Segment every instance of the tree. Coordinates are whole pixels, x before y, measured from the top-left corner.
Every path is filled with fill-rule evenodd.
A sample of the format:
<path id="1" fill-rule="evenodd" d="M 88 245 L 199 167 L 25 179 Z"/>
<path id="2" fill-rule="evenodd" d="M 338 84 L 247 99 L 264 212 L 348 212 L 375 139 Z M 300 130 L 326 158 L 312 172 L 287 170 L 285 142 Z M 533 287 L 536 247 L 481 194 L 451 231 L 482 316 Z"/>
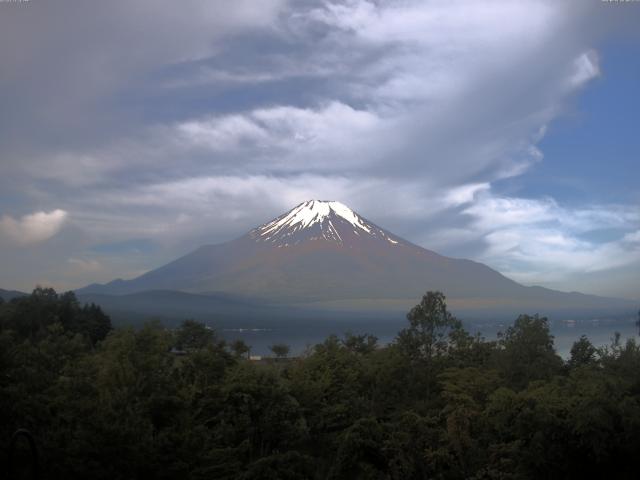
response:
<path id="1" fill-rule="evenodd" d="M 312 354 L 290 365 L 287 372 L 293 394 L 300 403 L 306 413 L 306 418 L 314 442 L 331 444 L 341 432 L 359 418 L 370 405 L 366 402 L 364 389 L 365 379 L 364 361 L 372 356 L 363 357 L 347 350 L 335 335 L 331 335 L 321 344 L 315 346 Z"/>
<path id="2" fill-rule="evenodd" d="M 350 478 L 381 479 L 386 478 L 387 462 L 383 449 L 385 441 L 385 431 L 375 418 L 360 418 L 339 437 L 337 453 L 328 478 L 337 479 Z"/>
<path id="3" fill-rule="evenodd" d="M 201 349 L 213 344 L 215 339 L 215 332 L 203 323 L 188 319 L 183 321 L 175 335 L 175 345 L 180 349 L 188 350 Z"/>
<path id="4" fill-rule="evenodd" d="M 570 358 L 567 365 L 571 368 L 575 368 L 581 366 L 590 365 L 595 363 L 597 350 L 584 334 L 573 345 L 570 351 Z"/>
<path id="5" fill-rule="evenodd" d="M 341 339 L 334 335 L 294 361 L 285 364 L 239 361 L 247 346 L 240 340 L 228 346 L 203 324 L 189 320 L 173 332 L 155 321 L 140 328 L 117 328 L 92 337 L 93 328 L 109 318 L 95 306 L 79 304 L 75 296 L 39 289 L 32 295 L 0 305 L 0 437 L 8 439 L 17 428 L 28 428 L 36 437 L 46 478 L 90 478 L 115 480 L 123 478 L 254 479 L 371 478 L 399 479 L 582 478 L 637 478 L 636 454 L 640 449 L 640 345 L 632 338 L 623 343 L 617 333 L 610 346 L 596 349 L 584 336 L 574 343 L 568 368 L 555 353 L 547 319 L 522 314 L 496 343 L 468 335 L 448 313 L 441 294 L 431 293 L 412 312 L 409 325 L 394 344 L 375 347 L 375 336 L 347 334 Z M 190 354 L 175 356 L 170 349 L 178 341 Z M 273 354 L 289 354 L 288 345 L 272 345 Z M 105 333 L 104 340 L 91 343 Z"/>
<path id="6" fill-rule="evenodd" d="M 250 350 L 250 347 L 241 339 L 237 339 L 231 343 L 230 347 L 234 354 L 238 357 L 240 357 L 246 354 L 249 354 Z"/>
<path id="7" fill-rule="evenodd" d="M 445 353 L 449 344 L 450 337 L 453 333 L 462 329 L 461 322 L 454 317 L 448 312 L 444 294 L 440 292 L 429 291 L 422 298 L 421 302 L 417 305 L 406 315 L 410 324 L 409 328 L 403 329 L 398 335 L 396 341 L 401 350 L 411 358 L 422 360 L 430 360 L 434 357 Z"/>
<path id="8" fill-rule="evenodd" d="M 93 346 L 100 341 L 104 340 L 112 328 L 110 317 L 103 312 L 100 306 L 99 306 L 92 303 L 88 305 L 84 305 L 81 309 L 78 309 L 77 319 L 76 321 L 78 330 L 84 335 L 89 338 Z"/>
<path id="9" fill-rule="evenodd" d="M 307 440 L 308 430 L 298 401 L 290 394 L 288 384 L 284 381 L 277 368 L 260 368 L 249 362 L 239 362 L 226 373 L 220 392 L 221 408 L 215 411 L 217 425 L 215 433 L 221 446 L 240 449 L 244 445 L 251 461 L 261 457 L 295 449 Z"/>
<path id="10" fill-rule="evenodd" d="M 287 345 L 282 343 L 280 344 L 275 344 L 270 346 L 269 349 L 275 354 L 277 358 L 286 358 L 290 351 L 290 347 Z"/>
<path id="11" fill-rule="evenodd" d="M 523 388 L 532 380 L 548 379 L 555 374 L 559 373 L 562 368 L 562 359 L 555 353 L 553 341 L 554 336 L 550 333 L 548 320 L 545 316 L 540 318 L 537 314 L 533 316 L 527 315 L 520 315 L 501 337 L 499 345 L 502 349 L 499 356 L 500 368 L 510 384 L 516 388 Z"/>
<path id="12" fill-rule="evenodd" d="M 58 296 L 56 292 L 53 288 L 45 288 L 40 286 L 36 286 L 36 287 L 32 292 L 31 297 L 36 298 L 42 300 L 47 300 L 54 301 L 58 299 Z"/>
<path id="13" fill-rule="evenodd" d="M 342 344 L 349 350 L 355 353 L 365 355 L 373 352 L 377 347 L 378 338 L 376 336 L 368 334 L 357 335 L 350 332 L 347 332 L 342 340 Z"/>
<path id="14" fill-rule="evenodd" d="M 451 464 L 456 466 L 461 477 L 468 478 L 476 468 L 480 468 L 485 460 L 484 446 L 478 442 L 477 431 L 482 421 L 482 413 L 488 398 L 500 384 L 500 379 L 497 371 L 487 368 L 467 367 L 465 368 L 448 368 L 439 377 L 441 384 L 441 396 L 445 403 L 441 413 L 446 416 L 446 435 L 444 435 L 440 453 L 446 452 L 446 456 L 450 458 Z"/>
<path id="15" fill-rule="evenodd" d="M 93 346 L 99 341 L 104 339 L 111 329 L 111 319 L 95 304 L 81 306 L 74 293 L 70 291 L 59 295 L 53 289 L 37 287 L 31 295 L 14 299 L 8 306 L 2 317 L 2 322 L 5 327 L 13 330 L 22 338 L 29 338 L 32 342 L 51 335 L 50 328 L 54 325 L 59 325 L 66 334 L 79 334 L 87 338 Z"/>

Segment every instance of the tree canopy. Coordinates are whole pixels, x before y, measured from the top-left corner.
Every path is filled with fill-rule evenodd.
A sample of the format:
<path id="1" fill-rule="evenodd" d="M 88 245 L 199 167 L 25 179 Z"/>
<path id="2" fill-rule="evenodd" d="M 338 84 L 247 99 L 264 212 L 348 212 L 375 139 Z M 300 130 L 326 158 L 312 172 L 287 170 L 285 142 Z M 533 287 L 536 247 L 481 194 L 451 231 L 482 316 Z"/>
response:
<path id="1" fill-rule="evenodd" d="M 469 335 L 447 309 L 443 294 L 429 291 L 408 315 L 408 325 L 390 345 L 379 345 L 374 336 L 349 332 L 342 337 L 331 336 L 304 355 L 275 362 L 248 361 L 246 343 L 228 344 L 206 325 L 189 319 L 172 331 L 153 321 L 140 328 L 111 328 L 109 318 L 96 306 L 81 305 L 73 294 L 38 288 L 31 295 L 0 304 L 0 439 L 0 455 L 5 455 L 11 435 L 19 428 L 29 429 L 37 443 L 42 478 L 145 479 L 149 478 L 222 479 L 422 479 L 637 478 L 636 454 L 640 449 L 640 346 L 633 339 L 623 343 L 617 336 L 609 346 L 596 349 L 585 336 L 577 340 L 566 363 L 555 353 L 547 319 L 523 314 L 495 342 Z M 30 461 L 20 445 L 14 457 L 16 469 Z M 288 346 L 275 344 L 272 351 L 282 357 L 289 355 Z"/>

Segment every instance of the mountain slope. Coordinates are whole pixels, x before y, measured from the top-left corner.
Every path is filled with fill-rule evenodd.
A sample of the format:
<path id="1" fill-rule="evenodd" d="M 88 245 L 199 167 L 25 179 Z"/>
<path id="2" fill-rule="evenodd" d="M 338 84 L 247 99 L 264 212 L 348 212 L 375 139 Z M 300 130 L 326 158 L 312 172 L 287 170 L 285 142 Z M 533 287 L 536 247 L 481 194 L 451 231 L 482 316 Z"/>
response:
<path id="1" fill-rule="evenodd" d="M 175 290 L 192 293 L 222 292 L 263 299 L 271 303 L 320 305 L 338 302 L 342 305 L 357 305 L 374 298 L 378 304 L 409 299 L 414 300 L 427 290 L 442 290 L 451 301 L 467 308 L 585 308 L 627 308 L 627 302 L 574 293 L 563 293 L 542 288 L 522 286 L 483 264 L 468 260 L 449 258 L 415 245 L 377 226 L 340 203 L 311 200 L 303 203 L 277 218 L 252 230 L 238 239 L 221 244 L 204 246 L 166 265 L 131 280 L 117 280 L 105 285 L 93 285 L 80 289 L 79 293 L 126 294 L 151 290 Z"/>
<path id="2" fill-rule="evenodd" d="M 29 294 L 23 292 L 12 290 L 8 290 L 0 289 L 0 298 L 1 298 L 5 301 L 10 301 L 11 299 L 26 296 Z"/>

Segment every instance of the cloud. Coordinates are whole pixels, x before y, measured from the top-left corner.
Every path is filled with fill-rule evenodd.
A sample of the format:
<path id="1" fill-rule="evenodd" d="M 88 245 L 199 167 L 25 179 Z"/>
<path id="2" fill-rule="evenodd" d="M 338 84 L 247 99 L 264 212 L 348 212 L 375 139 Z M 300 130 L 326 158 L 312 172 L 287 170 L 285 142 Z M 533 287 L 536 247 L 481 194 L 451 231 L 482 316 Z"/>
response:
<path id="1" fill-rule="evenodd" d="M 499 194 L 498 185 L 508 178 L 523 177 L 545 158 L 541 143 L 549 124 L 566 112 L 574 96 L 602 74 L 597 47 L 601 39 L 633 22 L 615 8 L 603 9 L 597 2 L 507 1 L 432 2 L 419 0 L 253 1 L 117 1 L 97 4 L 69 0 L 8 10 L 0 19 L 1 93 L 7 114 L 0 121 L 0 189 L 7 200 L 30 212 L 42 205 L 56 205 L 73 218 L 74 242 L 59 246 L 59 258 L 90 261 L 94 245 L 150 238 L 158 248 L 152 255 L 122 253 L 122 259 L 100 259 L 102 278 L 115 273 L 115 264 L 132 272 L 154 267 L 202 243 L 227 240 L 309 198 L 341 200 L 384 227 L 442 253 L 482 259 L 517 276 L 531 270 L 539 280 L 551 269 L 535 257 L 558 251 L 561 272 L 573 273 L 572 261 L 580 262 L 584 271 L 611 267 L 616 248 L 624 249 L 638 222 L 631 206 L 607 204 L 575 209 L 561 205 L 552 197 L 520 198 L 517 193 Z M 4 216 L 1 229 L 6 238 L 25 240 L 21 219 Z M 591 235 L 594 229 L 615 231 L 605 242 Z M 73 281 L 99 274 L 86 264 Z M 1 261 L 14 262 L 9 252 Z"/>
<path id="2" fill-rule="evenodd" d="M 582 85 L 595 78 L 600 75 L 599 61 L 597 52 L 593 50 L 589 50 L 578 57 L 574 62 L 574 71 L 569 80 L 570 87 L 574 88 Z"/>
<path id="3" fill-rule="evenodd" d="M 488 183 L 481 183 L 479 184 L 471 184 L 453 188 L 447 192 L 444 200 L 445 204 L 452 206 L 460 206 L 472 202 L 478 193 L 489 190 L 491 185 Z"/>
<path id="4" fill-rule="evenodd" d="M 290 106 L 281 106 L 254 110 L 248 113 L 186 122 L 176 127 L 179 135 L 186 143 L 186 147 L 201 147 L 212 153 L 223 152 L 233 155 L 233 162 L 245 160 L 244 168 L 299 171 L 344 171 L 364 163 L 368 165 L 380 158 L 384 151 L 374 150 L 381 145 L 373 139 L 384 135 L 382 120 L 374 113 L 364 110 L 358 110 L 343 103 L 334 101 L 316 108 L 301 108 Z"/>
<path id="5" fill-rule="evenodd" d="M 96 259 L 78 258 L 74 258 L 72 257 L 67 260 L 69 264 L 72 268 L 71 269 L 74 274 L 80 274 L 89 273 L 94 274 L 101 271 L 103 268 L 102 264 Z"/>
<path id="6" fill-rule="evenodd" d="M 69 186 L 139 180 L 147 175 L 172 177 L 230 173 L 278 175 L 279 171 L 376 174 L 382 178 L 428 176 L 436 183 L 454 187 L 522 174 L 542 158 L 535 146 L 539 131 L 561 112 L 568 95 L 595 75 L 598 56 L 584 47 L 582 31 L 572 28 L 572 23 L 586 15 L 589 9 L 576 4 L 571 9 L 546 2 L 441 3 L 412 1 L 375 3 L 366 1 L 313 2 L 308 5 L 269 1 L 256 6 L 251 2 L 168 4 L 164 10 L 151 2 L 140 2 L 132 13 L 130 4 L 117 2 L 104 9 L 99 28 L 90 31 L 90 18 L 81 33 L 77 21 L 61 34 L 64 20 L 44 16 L 43 6 L 14 21 L 44 23 L 15 60 L 34 79 L 49 67 L 32 48 L 31 42 L 64 49 L 82 33 L 88 36 L 82 49 L 72 48 L 55 70 L 66 78 L 35 85 L 10 81 L 16 98 L 34 98 L 32 87 L 49 102 L 33 104 L 39 113 L 49 109 L 56 122 L 34 129 L 40 122 L 22 101 L 10 125 L 36 131 L 28 151 L 6 142 L 18 162 L 12 167 L 30 178 L 52 179 Z M 151 28 L 142 29 L 132 14 L 145 15 L 149 9 L 161 15 Z M 193 74 L 199 80 L 203 72 L 216 72 L 202 94 L 188 80 Z M 38 138 L 40 132 L 55 132 L 58 140 L 52 152 L 50 139 Z M 135 110 L 158 112 L 139 121 L 130 114 Z M 108 72 L 113 79 L 94 81 L 95 72 Z M 37 140 L 43 143 L 43 152 L 33 151 Z M 81 17 L 89 13 L 82 7 L 74 13 Z M 76 128 L 57 130 L 71 121 Z M 118 35 L 104 25 L 118 25 Z M 202 101 L 193 102 L 194 90 Z M 167 88 L 167 75 L 175 83 Z M 64 92 L 50 90 L 64 85 Z M 530 74 L 532 62 L 538 67 Z"/>
<path id="7" fill-rule="evenodd" d="M 599 205 L 583 208 L 571 208 L 562 206 L 552 199 L 531 199 L 494 196 L 490 191 L 479 196 L 473 204 L 463 210 L 463 214 L 469 216 L 471 221 L 469 225 L 475 237 L 487 245 L 478 257 L 514 279 L 528 283 L 544 283 L 571 279 L 578 275 L 586 275 L 632 265 L 640 266 L 640 214 L 637 208 L 617 205 Z M 610 239 L 602 241 L 599 234 L 605 232 Z"/>
<path id="8" fill-rule="evenodd" d="M 624 228 L 634 224 L 640 222 L 640 212 L 635 208 L 630 206 L 610 205 L 597 205 L 580 208 L 564 208 L 551 198 L 534 199 L 500 196 L 488 194 L 479 196 L 475 203 L 461 212 L 472 217 L 474 225 L 481 231 L 487 231 L 515 226 L 542 224 L 556 225 L 570 230 L 576 233 L 582 233 L 605 228 Z"/>
<path id="9" fill-rule="evenodd" d="M 66 211 L 59 209 L 48 212 L 41 211 L 26 215 L 18 219 L 5 215 L 0 218 L 0 234 L 16 245 L 25 246 L 39 243 L 48 240 L 59 232 L 66 220 L 68 215 Z"/>
<path id="10" fill-rule="evenodd" d="M 125 0 L 115 0 L 107 3 L 91 4 L 76 0 L 63 0 L 55 3 L 42 2 L 23 8 L 5 8 L 0 19 L 0 54 L 4 62 L 0 82 L 10 106 L 17 109 L 11 122 L 2 122 L 15 131 L 24 126 L 33 128 L 34 123 L 51 128 L 74 126 L 84 130 L 85 117 L 80 114 L 89 110 L 96 114 L 92 124 L 104 121 L 113 128 L 113 119 L 103 118 L 104 100 L 111 100 L 134 80 L 144 79 L 147 73 L 171 64 L 199 59 L 216 53 L 220 48 L 220 39 L 243 32 L 247 33 L 270 28 L 285 2 L 280 0 L 265 0 L 257 3 L 250 0 L 219 0 L 210 3 L 198 0 L 168 1 L 139 0 L 133 4 Z M 64 127 L 58 130 L 64 135 Z M 119 115 L 116 122 L 124 117 Z"/>

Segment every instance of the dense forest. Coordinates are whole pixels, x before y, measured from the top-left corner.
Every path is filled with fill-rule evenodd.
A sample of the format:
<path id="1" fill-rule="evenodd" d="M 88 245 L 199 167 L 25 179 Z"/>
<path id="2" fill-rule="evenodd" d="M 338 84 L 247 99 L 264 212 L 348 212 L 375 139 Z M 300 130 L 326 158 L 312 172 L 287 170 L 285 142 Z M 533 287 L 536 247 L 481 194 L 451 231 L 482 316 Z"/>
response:
<path id="1" fill-rule="evenodd" d="M 372 335 L 332 336 L 300 357 L 285 358 L 286 348 L 279 348 L 280 357 L 256 362 L 247 359 L 247 346 L 240 342 L 228 344 L 201 323 L 187 320 L 176 330 L 151 322 L 140 328 L 111 328 L 109 317 L 96 305 L 81 306 L 72 293 L 58 294 L 50 289 L 37 289 L 29 296 L 0 303 L 0 462 L 15 478 L 29 478 L 33 462 L 25 438 L 17 438 L 12 456 L 7 452 L 15 430 L 28 429 L 37 447 L 40 478 L 145 479 L 159 478 L 208 479 L 424 479 L 638 478 L 637 456 L 640 451 L 640 346 L 632 339 L 623 344 L 615 336 L 609 346 L 597 349 L 584 337 L 577 339 L 566 362 L 556 354 L 546 318 L 522 315 L 493 342 L 468 334 L 447 309 L 443 294 L 429 291 L 407 315 L 408 323 L 391 344 L 382 347 Z"/>

